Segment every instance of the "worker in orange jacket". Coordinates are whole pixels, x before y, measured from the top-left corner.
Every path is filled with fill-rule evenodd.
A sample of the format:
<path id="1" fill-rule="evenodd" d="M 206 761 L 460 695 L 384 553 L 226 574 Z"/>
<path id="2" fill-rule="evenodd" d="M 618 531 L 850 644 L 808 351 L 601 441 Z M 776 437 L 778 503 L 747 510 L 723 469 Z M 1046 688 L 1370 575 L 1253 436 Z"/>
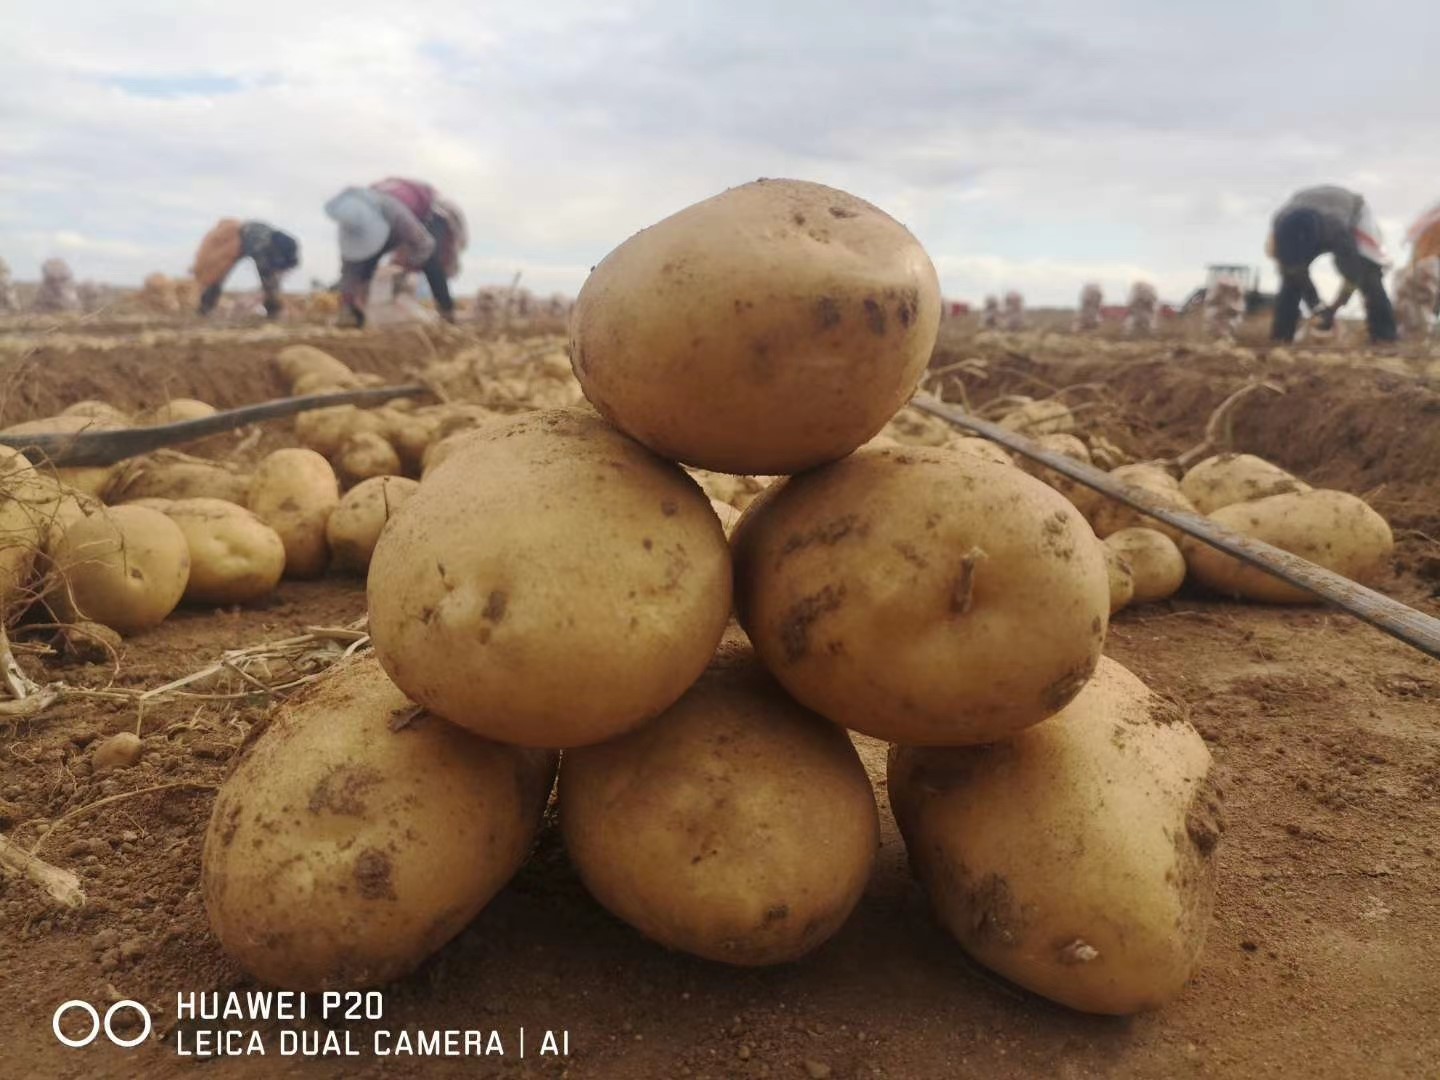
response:
<path id="1" fill-rule="evenodd" d="M 299 244 L 290 235 L 261 222 L 223 219 L 203 238 L 191 272 L 202 291 L 198 314 L 207 316 L 218 303 L 225 280 L 238 262 L 247 257 L 253 260 L 260 280 L 267 318 L 276 319 L 283 309 L 280 293 L 280 277 L 299 264 Z"/>

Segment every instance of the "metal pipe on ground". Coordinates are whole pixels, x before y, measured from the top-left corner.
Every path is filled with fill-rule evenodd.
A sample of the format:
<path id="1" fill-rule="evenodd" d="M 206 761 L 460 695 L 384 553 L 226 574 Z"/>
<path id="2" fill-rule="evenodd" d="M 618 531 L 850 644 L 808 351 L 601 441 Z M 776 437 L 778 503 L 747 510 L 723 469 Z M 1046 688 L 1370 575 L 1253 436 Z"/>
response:
<path id="1" fill-rule="evenodd" d="M 115 464 L 126 459 L 207 436 L 232 431 L 248 424 L 295 415 L 306 411 L 343 405 L 375 404 L 401 397 L 415 397 L 433 394 L 433 389 L 422 385 L 413 384 L 391 387 L 376 387 L 279 399 L 217 412 L 209 416 L 150 427 L 71 433 L 39 433 L 16 436 L 0 435 L 0 444 L 20 450 L 36 464 L 48 464 L 54 467 L 103 466 Z"/>
<path id="2" fill-rule="evenodd" d="M 1027 437 L 976 417 L 929 394 L 919 394 L 911 401 L 915 407 L 1036 461 L 1088 487 L 1170 525 L 1197 540 L 1256 567 L 1331 604 L 1436 659 L 1440 659 L 1440 620 L 1279 548 L 1226 528 L 1208 518 L 1160 505 L 1148 492 L 1124 484 L 1098 469 L 1042 447 Z"/>

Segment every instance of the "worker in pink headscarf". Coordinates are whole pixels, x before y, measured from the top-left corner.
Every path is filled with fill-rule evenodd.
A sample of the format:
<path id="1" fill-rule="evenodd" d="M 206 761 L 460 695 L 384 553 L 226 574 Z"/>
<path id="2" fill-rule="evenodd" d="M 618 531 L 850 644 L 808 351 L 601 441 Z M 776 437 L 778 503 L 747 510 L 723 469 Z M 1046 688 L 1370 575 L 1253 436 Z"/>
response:
<path id="1" fill-rule="evenodd" d="M 349 187 L 325 204 L 326 213 L 339 224 L 342 265 L 340 288 L 343 320 L 363 327 L 369 286 L 384 255 L 391 254 L 394 262 L 405 270 L 423 272 L 442 318 L 454 322 L 454 305 L 447 282 L 460 272 L 460 254 L 469 243 L 465 220 L 458 207 L 424 182 L 392 177 L 367 187 Z"/>

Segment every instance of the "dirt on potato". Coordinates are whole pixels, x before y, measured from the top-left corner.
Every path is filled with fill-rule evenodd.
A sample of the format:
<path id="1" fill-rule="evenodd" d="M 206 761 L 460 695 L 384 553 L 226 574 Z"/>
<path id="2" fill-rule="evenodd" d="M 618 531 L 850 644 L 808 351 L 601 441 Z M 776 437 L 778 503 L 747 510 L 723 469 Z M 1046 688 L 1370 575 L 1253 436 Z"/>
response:
<path id="1" fill-rule="evenodd" d="M 176 1022 L 176 994 L 258 989 L 217 947 L 198 892 L 201 846 L 215 787 L 267 709 L 266 696 L 166 699 L 139 712 L 133 700 L 75 696 L 31 719 L 0 719 L 0 832 L 78 876 L 89 902 L 67 911 L 21 877 L 0 874 L 0 1039 L 8 1075 L 46 1077 L 191 1076 L 199 1028 L 258 1029 L 268 1055 L 218 1057 L 203 1066 L 207 1078 L 404 1076 L 778 1078 L 1428 1076 L 1440 1054 L 1440 664 L 1340 613 L 1220 602 L 1187 588 L 1172 600 L 1124 611 L 1113 619 L 1105 651 L 1182 705 L 1209 745 L 1224 781 L 1226 829 L 1217 851 L 1219 894 L 1198 975 L 1180 999 L 1158 1012 L 1123 1020 L 1079 1015 L 1020 991 L 974 965 L 935 923 L 911 878 L 884 794 L 884 745 L 856 738 L 881 798 L 882 844 L 877 870 L 856 913 L 834 940 L 803 962 L 767 970 L 737 970 L 666 952 L 609 916 L 585 894 L 549 821 L 529 864 L 471 926 L 412 977 L 384 988 L 381 1021 Z M 1368 498 L 1396 527 L 1398 556 L 1380 588 L 1434 615 L 1440 605 L 1440 392 L 1419 378 L 1355 366 L 1162 341 L 1117 352 L 1076 339 L 1043 355 L 1019 342 L 944 338 L 932 369 L 972 356 L 985 362 L 985 377 L 964 376 L 972 404 L 1014 393 L 1042 397 L 1066 386 L 1079 423 L 1137 458 L 1170 457 L 1200 441 L 1212 408 L 1253 377 L 1284 389 L 1252 393 L 1232 413 L 1231 448 L 1264 455 L 1314 484 L 1338 486 Z M 199 398 L 222 408 L 282 395 L 267 361 L 283 338 L 218 331 L 148 343 L 127 328 L 104 343 L 0 353 L 1 421 L 15 423 L 90 397 L 135 410 L 166 396 Z M 154 688 L 216 662 L 224 651 L 351 623 L 365 613 L 364 581 L 334 575 L 316 582 L 285 581 L 265 602 L 221 611 L 183 608 L 155 630 L 123 641 L 117 664 L 66 659 L 40 627 L 16 632 L 18 660 L 39 683 Z M 465 343 L 462 330 L 304 331 L 303 339 L 390 380 Z M 147 1006 L 156 1032 L 137 1048 L 61 1046 L 50 1028 L 57 1005 L 74 998 L 105 1007 L 124 997 Z M 378 1030 L 497 1030 L 506 1057 L 375 1057 L 370 1040 Z M 90 757 L 102 739 L 125 730 L 143 736 L 138 765 L 94 776 Z M 359 1056 L 280 1056 L 278 1030 L 298 1025 L 340 1050 L 347 1031 Z M 539 1057 L 536 1044 L 543 1030 L 568 1031 L 568 1057 Z M 267 424 L 264 445 L 286 445 L 290 426 Z M 135 1036 L 134 1013 L 119 1013 L 116 1035 Z M 65 1031 L 83 1036 L 89 1021 L 72 1014 Z"/>

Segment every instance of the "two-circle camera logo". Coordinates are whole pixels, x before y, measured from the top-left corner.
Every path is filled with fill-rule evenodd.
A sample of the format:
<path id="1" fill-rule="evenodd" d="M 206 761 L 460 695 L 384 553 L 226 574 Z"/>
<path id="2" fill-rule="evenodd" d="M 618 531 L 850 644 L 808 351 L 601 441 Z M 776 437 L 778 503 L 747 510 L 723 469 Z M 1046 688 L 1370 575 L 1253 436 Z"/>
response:
<path id="1" fill-rule="evenodd" d="M 88 1002 L 76 998 L 62 1003 L 55 1011 L 52 1018 L 52 1029 L 58 1041 L 71 1048 L 85 1047 L 95 1040 L 102 1030 L 113 1045 L 123 1048 L 135 1047 L 148 1038 L 152 1030 L 152 1019 L 146 1007 L 137 1001 L 126 999 L 115 1002 L 106 1011 L 102 1019 L 97 1009 Z M 142 1021 L 142 1031 L 131 1039 L 123 1039 L 114 1032 L 115 1015 L 126 1007 L 135 1011 Z M 81 1010 L 90 1017 L 90 1029 L 88 1034 L 81 1038 L 73 1038 L 65 1034 L 61 1028 L 62 1017 L 72 1010 Z"/>

